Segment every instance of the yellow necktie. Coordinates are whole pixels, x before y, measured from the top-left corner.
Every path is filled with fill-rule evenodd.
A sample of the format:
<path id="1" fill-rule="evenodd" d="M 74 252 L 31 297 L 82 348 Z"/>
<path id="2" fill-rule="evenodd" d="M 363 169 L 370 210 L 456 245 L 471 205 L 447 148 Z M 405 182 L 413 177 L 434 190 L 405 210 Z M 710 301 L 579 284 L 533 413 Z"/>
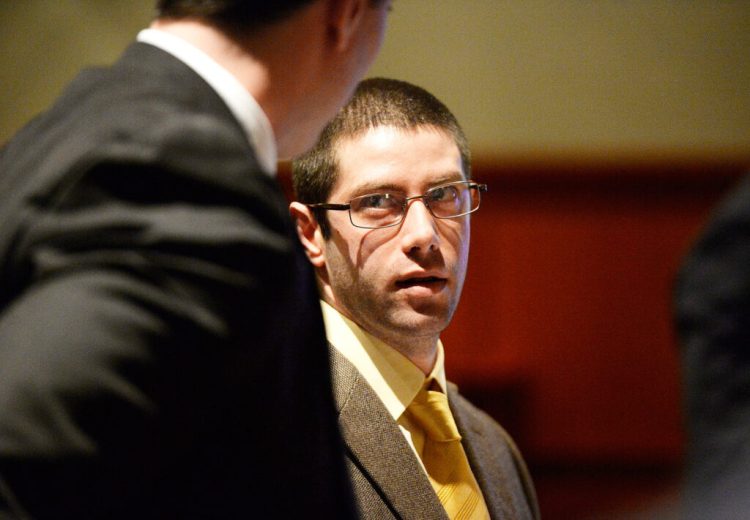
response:
<path id="1" fill-rule="evenodd" d="M 422 459 L 432 485 L 446 511 L 451 519 L 489 519 L 490 517 L 479 487 L 472 473 L 465 453 L 461 443 L 461 437 L 449 408 L 447 396 L 440 391 L 428 390 L 426 384 L 407 409 L 426 433 Z"/>

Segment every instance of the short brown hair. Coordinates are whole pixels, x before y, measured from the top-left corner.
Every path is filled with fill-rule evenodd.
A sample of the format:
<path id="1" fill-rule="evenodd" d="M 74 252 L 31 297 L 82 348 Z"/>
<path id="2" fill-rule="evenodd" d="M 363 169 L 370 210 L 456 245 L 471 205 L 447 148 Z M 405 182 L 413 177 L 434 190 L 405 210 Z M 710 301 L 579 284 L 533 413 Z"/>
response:
<path id="1" fill-rule="evenodd" d="M 156 7 L 158 17 L 168 19 L 199 18 L 206 21 L 231 33 L 240 34 L 265 26 L 284 19 L 303 6 L 313 3 L 316 0 L 157 0 Z M 385 0 L 370 0 L 370 4 L 374 6 L 381 4 Z"/>
<path id="2" fill-rule="evenodd" d="M 315 0 L 158 0 L 156 5 L 157 15 L 161 18 L 175 19 L 190 18 L 199 18 L 225 29 L 245 32 L 283 19 L 299 8 Z"/>
<path id="3" fill-rule="evenodd" d="M 389 126 L 409 130 L 422 126 L 432 127 L 443 131 L 453 138 L 460 152 L 463 170 L 466 178 L 471 178 L 470 155 L 467 139 L 456 118 L 445 105 L 434 96 L 422 88 L 403 81 L 383 78 L 371 78 L 360 82 L 351 99 L 323 130 L 316 145 L 309 151 L 294 160 L 292 166 L 292 179 L 296 198 L 300 203 L 312 203 L 326 202 L 337 179 L 337 166 L 336 145 L 342 139 L 355 137 L 370 129 L 382 126 Z M 330 238 L 330 228 L 324 210 L 313 209 L 325 239 Z"/>

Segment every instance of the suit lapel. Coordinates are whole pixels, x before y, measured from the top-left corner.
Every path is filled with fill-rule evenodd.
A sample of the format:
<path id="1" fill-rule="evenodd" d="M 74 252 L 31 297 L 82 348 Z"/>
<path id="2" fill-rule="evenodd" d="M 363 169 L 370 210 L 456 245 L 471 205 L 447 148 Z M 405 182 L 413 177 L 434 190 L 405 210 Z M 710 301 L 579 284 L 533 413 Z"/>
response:
<path id="1" fill-rule="evenodd" d="M 354 464 L 361 470 L 398 517 L 405 519 L 417 518 L 448 519 L 417 459 L 398 426 L 375 393 L 350 362 L 331 347 L 331 360 L 335 401 L 339 414 L 339 423 L 344 441 Z"/>
<path id="2" fill-rule="evenodd" d="M 471 421 L 458 396 L 456 386 L 449 383 L 448 391 L 450 406 L 458 427 L 471 469 L 481 489 L 490 514 L 493 519 L 513 519 L 518 518 L 518 514 L 512 507 L 514 499 L 509 492 L 512 487 L 508 485 L 506 470 L 503 463 L 498 458 L 498 450 L 500 446 L 491 444 L 482 431 L 481 426 Z"/>

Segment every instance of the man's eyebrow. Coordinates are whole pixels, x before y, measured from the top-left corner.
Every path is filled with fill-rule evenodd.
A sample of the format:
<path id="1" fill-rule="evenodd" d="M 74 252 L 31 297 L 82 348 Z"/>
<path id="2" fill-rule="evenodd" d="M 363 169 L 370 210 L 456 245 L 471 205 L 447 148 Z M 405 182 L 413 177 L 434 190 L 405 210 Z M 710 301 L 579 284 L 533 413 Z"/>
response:
<path id="1" fill-rule="evenodd" d="M 358 196 L 386 191 L 404 192 L 403 186 L 392 183 L 386 183 L 366 182 L 353 188 L 352 191 L 353 196 Z M 441 175 L 432 181 L 426 189 L 448 183 L 466 180 L 462 172 L 460 171 L 453 171 Z"/>
<path id="2" fill-rule="evenodd" d="M 371 193 L 378 193 L 384 191 L 404 191 L 402 187 L 392 183 L 366 183 L 355 187 L 351 192 L 356 196 L 365 195 Z"/>
<path id="3" fill-rule="evenodd" d="M 437 178 L 431 185 L 434 186 L 440 186 L 438 185 L 454 182 L 467 180 L 464 175 L 462 171 L 452 171 L 454 172 L 447 173 Z"/>

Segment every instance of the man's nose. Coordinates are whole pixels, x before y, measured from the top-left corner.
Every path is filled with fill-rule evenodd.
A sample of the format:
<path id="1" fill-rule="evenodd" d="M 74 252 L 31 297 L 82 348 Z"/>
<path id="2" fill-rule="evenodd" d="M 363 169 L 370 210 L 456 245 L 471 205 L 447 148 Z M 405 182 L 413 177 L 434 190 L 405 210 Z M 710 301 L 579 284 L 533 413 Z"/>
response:
<path id="1" fill-rule="evenodd" d="M 408 202 L 405 211 L 404 220 L 401 226 L 400 232 L 403 250 L 407 253 L 416 250 L 423 250 L 436 249 L 439 245 L 439 237 L 435 218 L 429 210 L 423 199 L 415 199 Z"/>

